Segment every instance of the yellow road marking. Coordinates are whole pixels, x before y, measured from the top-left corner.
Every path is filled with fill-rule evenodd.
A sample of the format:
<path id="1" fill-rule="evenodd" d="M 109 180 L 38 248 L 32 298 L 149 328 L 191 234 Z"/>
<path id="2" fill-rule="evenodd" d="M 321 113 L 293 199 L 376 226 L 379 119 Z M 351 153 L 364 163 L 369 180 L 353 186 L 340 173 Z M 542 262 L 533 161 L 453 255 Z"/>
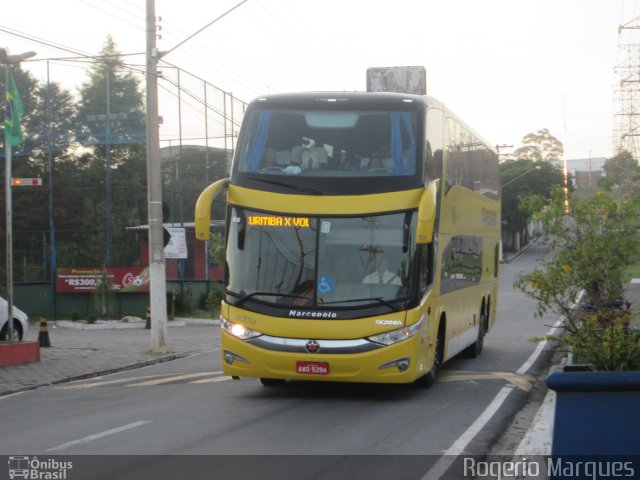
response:
<path id="1" fill-rule="evenodd" d="M 115 384 L 128 382 L 148 378 L 157 378 L 159 375 L 146 375 L 148 376 L 143 376 L 113 380 L 98 380 L 94 379 L 88 383 L 83 383 L 66 385 L 54 387 L 57 389 L 86 389 L 100 386 L 111 385 Z M 172 374 L 163 374 L 163 376 L 167 376 Z"/>
<path id="2" fill-rule="evenodd" d="M 443 372 L 437 377 L 437 381 L 442 382 L 467 381 L 480 380 L 505 380 L 520 389 L 526 391 L 530 391 L 535 381 L 535 377 L 528 375 L 523 375 L 507 372 L 452 372 Z"/>
<path id="3" fill-rule="evenodd" d="M 176 381 L 184 377 L 185 376 L 177 376 L 174 374 L 157 374 L 155 375 L 149 375 L 110 380 L 91 379 L 93 380 L 85 383 L 74 383 L 67 385 L 56 386 L 55 389 L 88 389 L 98 387 L 137 381 L 147 379 L 156 379 L 150 381 L 131 384 L 136 386 L 160 384 Z M 199 377 L 209 375 L 218 375 L 222 374 L 222 371 L 215 371 L 213 372 L 205 372 L 190 374 L 192 376 Z"/>
<path id="4" fill-rule="evenodd" d="M 164 384 L 188 379 L 214 375 L 216 372 L 199 372 L 201 373 L 196 373 L 180 375 L 173 376 L 136 383 L 130 384 L 125 386 L 130 387 L 151 386 Z"/>
<path id="5" fill-rule="evenodd" d="M 197 380 L 188 383 L 192 384 L 196 384 L 215 383 L 229 380 L 233 377 L 227 376 L 224 376 L 220 377 L 216 377 Z"/>

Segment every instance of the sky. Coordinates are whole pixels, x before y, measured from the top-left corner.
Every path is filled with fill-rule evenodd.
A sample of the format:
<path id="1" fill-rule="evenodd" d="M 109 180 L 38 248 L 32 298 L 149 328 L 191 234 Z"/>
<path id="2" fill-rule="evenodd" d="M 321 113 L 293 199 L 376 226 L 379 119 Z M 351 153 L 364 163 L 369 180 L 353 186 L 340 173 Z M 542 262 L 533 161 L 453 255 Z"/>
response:
<path id="1" fill-rule="evenodd" d="M 520 146 L 524 135 L 545 128 L 564 143 L 567 159 L 607 157 L 614 155 L 614 68 L 626 61 L 621 44 L 640 43 L 640 30 L 618 30 L 618 25 L 630 23 L 640 12 L 639 0 L 249 0 L 174 50 L 178 44 L 240 2 L 236 0 L 154 0 L 160 28 L 159 50 L 171 52 L 162 59 L 181 69 L 185 87 L 193 93 L 199 89 L 197 77 L 247 102 L 260 95 L 292 91 L 350 91 L 366 89 L 366 68 L 403 65 L 424 66 L 427 71 L 427 93 L 442 101 L 492 145 L 513 145 L 500 151 L 505 154 Z M 21 0 L 4 9 L 0 22 L 0 44 L 14 54 L 34 50 L 38 55 L 22 65 L 40 79 L 50 78 L 73 92 L 86 80 L 86 63 L 60 58 L 99 54 L 109 34 L 128 63 L 138 70 L 144 69 L 146 44 L 144 0 Z M 161 144 L 177 138 L 176 94 L 164 85 L 160 91 Z M 184 139 L 198 138 L 203 120 L 196 103 L 201 94 L 183 95 L 182 125 Z"/>

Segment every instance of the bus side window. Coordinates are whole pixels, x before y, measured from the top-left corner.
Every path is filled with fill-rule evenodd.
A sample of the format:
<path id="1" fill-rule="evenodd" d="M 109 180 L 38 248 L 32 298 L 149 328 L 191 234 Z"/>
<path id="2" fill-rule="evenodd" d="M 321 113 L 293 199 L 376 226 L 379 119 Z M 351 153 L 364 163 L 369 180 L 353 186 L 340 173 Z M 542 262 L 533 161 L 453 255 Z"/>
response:
<path id="1" fill-rule="evenodd" d="M 433 283 L 433 263 L 434 249 L 433 242 L 425 245 L 420 245 L 420 260 L 419 277 L 420 295 L 425 295 L 427 288 Z"/>
<path id="2" fill-rule="evenodd" d="M 442 178 L 443 170 L 444 127 L 444 119 L 442 110 L 432 108 L 428 110 L 426 119 L 427 131 L 427 140 L 424 170 L 427 180 Z"/>

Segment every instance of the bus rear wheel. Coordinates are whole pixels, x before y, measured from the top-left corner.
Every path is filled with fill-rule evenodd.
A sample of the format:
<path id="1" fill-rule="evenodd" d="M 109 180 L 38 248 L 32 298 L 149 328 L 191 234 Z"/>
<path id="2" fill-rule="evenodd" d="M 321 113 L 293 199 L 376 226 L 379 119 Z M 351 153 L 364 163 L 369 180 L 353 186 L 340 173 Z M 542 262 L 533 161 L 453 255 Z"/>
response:
<path id="1" fill-rule="evenodd" d="M 483 306 L 480 316 L 478 335 L 476 341 L 464 350 L 465 356 L 471 358 L 475 358 L 480 355 L 483 350 L 484 342 L 484 337 L 488 329 L 488 314 Z"/>

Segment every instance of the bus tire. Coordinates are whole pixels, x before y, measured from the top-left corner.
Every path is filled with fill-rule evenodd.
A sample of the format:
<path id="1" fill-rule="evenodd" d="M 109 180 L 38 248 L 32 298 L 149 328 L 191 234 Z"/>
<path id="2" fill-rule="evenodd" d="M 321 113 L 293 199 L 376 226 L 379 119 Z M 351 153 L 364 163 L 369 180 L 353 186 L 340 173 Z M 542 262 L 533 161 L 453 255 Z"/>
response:
<path id="1" fill-rule="evenodd" d="M 445 320 L 442 316 L 439 326 L 434 355 L 434 362 L 430 371 L 423 376 L 414 381 L 414 385 L 420 388 L 430 388 L 435 382 L 438 368 L 443 364 L 444 355 L 445 333 Z"/>
<path id="2" fill-rule="evenodd" d="M 483 350 L 484 342 L 484 337 L 487 331 L 488 327 L 488 314 L 485 309 L 484 304 L 480 316 L 480 320 L 479 324 L 478 335 L 475 342 L 468 347 L 464 351 L 464 355 L 469 358 L 475 358 L 479 356 Z"/>
<path id="3" fill-rule="evenodd" d="M 261 382 L 263 386 L 270 387 L 282 385 L 285 383 L 285 380 L 283 379 L 282 379 L 260 378 L 260 382 Z"/>

